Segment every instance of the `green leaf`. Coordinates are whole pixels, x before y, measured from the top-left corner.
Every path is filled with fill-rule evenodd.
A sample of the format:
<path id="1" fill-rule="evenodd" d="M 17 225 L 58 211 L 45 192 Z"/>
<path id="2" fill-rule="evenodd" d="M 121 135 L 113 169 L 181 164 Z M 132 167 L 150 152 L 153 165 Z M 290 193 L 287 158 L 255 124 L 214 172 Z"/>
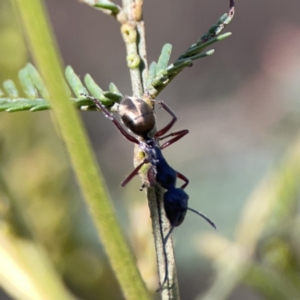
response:
<path id="1" fill-rule="evenodd" d="M 214 54 L 215 50 L 213 49 L 210 50 L 204 53 L 200 53 L 190 57 L 190 60 L 194 60 L 206 57 L 211 55 Z"/>
<path id="2" fill-rule="evenodd" d="M 39 105 L 34 107 L 30 109 L 31 112 L 42 111 L 42 110 L 46 110 L 50 109 L 50 105 L 44 104 L 46 105 Z"/>
<path id="3" fill-rule="evenodd" d="M 42 97 L 43 98 L 47 100 L 50 98 L 49 93 L 46 87 L 44 82 L 36 68 L 30 63 L 29 62 L 26 66 L 26 68 L 28 72 L 33 83 L 39 92 Z"/>
<path id="4" fill-rule="evenodd" d="M 25 103 L 24 104 L 17 107 L 13 107 L 6 109 L 7 112 L 11 112 L 20 111 L 28 110 L 30 109 L 30 105 Z"/>
<path id="5" fill-rule="evenodd" d="M 112 91 L 112 93 L 120 95 L 122 98 L 122 95 L 119 90 L 115 84 L 111 82 L 109 85 L 109 89 L 111 93 Z"/>
<path id="6" fill-rule="evenodd" d="M 179 57 L 178 61 L 185 58 L 189 58 L 192 56 L 197 54 L 202 51 L 207 47 L 219 41 L 223 40 L 231 35 L 230 31 L 229 33 L 225 33 L 219 36 L 217 36 L 203 43 L 197 44 L 192 45 L 184 54 Z M 176 64 L 176 63 L 177 62 L 173 63 Z"/>
<path id="7" fill-rule="evenodd" d="M 192 59 L 184 59 L 186 60 L 182 60 L 176 63 L 176 65 L 174 64 L 170 65 L 165 72 L 165 75 L 169 75 L 168 76 L 179 73 L 182 69 L 188 66 L 192 66 Z"/>
<path id="8" fill-rule="evenodd" d="M 170 44 L 165 44 L 162 49 L 161 53 L 156 66 L 156 74 L 158 75 L 162 74 L 165 69 L 167 68 L 171 54 L 172 49 L 172 45 Z"/>
<path id="9" fill-rule="evenodd" d="M 113 14 L 118 14 L 120 11 L 121 10 L 119 6 L 110 1 L 106 0 L 98 0 L 97 3 L 94 4 L 95 7 L 97 7 L 110 10 Z"/>
<path id="10" fill-rule="evenodd" d="M 113 101 L 114 102 L 120 102 L 122 98 L 122 95 L 113 93 L 109 91 L 105 91 L 104 93 L 103 91 L 104 96 L 109 99 Z"/>
<path id="11" fill-rule="evenodd" d="M 115 16 L 121 11 L 121 7 L 118 5 L 108 0 L 82 0 L 80 1 L 86 4 L 99 9 L 105 13 L 108 14 Z"/>
<path id="12" fill-rule="evenodd" d="M 151 87 L 152 82 L 156 76 L 156 62 L 152 62 L 149 67 L 148 75 L 147 80 L 147 84 L 146 82 L 147 89 L 150 89 Z"/>
<path id="13" fill-rule="evenodd" d="M 37 106 L 49 106 L 48 102 L 45 100 L 40 98 L 34 99 L 19 98 L 15 99 L 5 98 L 0 98 L 0 111 L 14 112 L 18 111 L 27 110 L 31 109 Z"/>
<path id="14" fill-rule="evenodd" d="M 84 78 L 84 81 L 88 89 L 93 96 L 97 98 L 101 98 L 103 96 L 103 92 L 102 90 L 96 83 L 90 75 L 91 74 L 86 74 Z"/>
<path id="15" fill-rule="evenodd" d="M 74 102 L 77 108 L 79 108 L 81 110 L 96 110 L 96 109 L 95 105 L 93 101 L 87 98 L 86 99 L 83 95 L 83 98 L 79 99 L 72 99 Z"/>
<path id="16" fill-rule="evenodd" d="M 86 88 L 83 85 L 80 79 L 75 73 L 72 67 L 71 66 L 67 66 L 65 72 L 66 78 L 72 90 L 76 96 L 78 98 L 82 97 L 82 94 L 87 94 L 88 92 Z"/>
<path id="17" fill-rule="evenodd" d="M 154 74 L 154 65 L 150 65 L 149 74 L 147 80 L 147 85 L 148 91 L 150 95 L 153 99 L 168 85 L 170 81 L 186 67 L 188 66 L 192 66 L 192 61 L 212 55 L 214 52 L 214 50 L 210 50 L 204 53 L 202 53 L 207 47 L 230 36 L 232 33 L 227 33 L 219 35 L 223 30 L 232 20 L 235 12 L 234 1 L 231 0 L 229 12 L 222 15 L 219 19 L 217 23 L 212 25 L 206 33 L 195 43 L 190 46 L 186 52 L 179 56 L 177 60 L 172 64 L 167 67 L 168 61 L 170 57 L 171 51 L 171 44 L 166 44 L 163 48 L 159 60 L 156 67 L 156 74 Z"/>
<path id="18" fill-rule="evenodd" d="M 91 74 L 86 74 L 84 78 L 85 83 L 87 87 L 91 94 L 102 102 L 105 106 L 109 106 L 113 105 L 114 101 L 104 96 L 103 90 L 97 85 L 90 75 Z M 89 99 L 85 98 L 85 100 L 89 101 L 89 103 L 92 103 L 92 106 L 95 107 L 94 102 Z M 81 97 L 84 97 L 82 94 Z M 88 93 L 83 93 L 86 94 Z"/>
<path id="19" fill-rule="evenodd" d="M 47 100 L 49 99 L 49 93 L 41 76 L 36 68 L 32 64 L 28 63 L 20 72 L 19 78 L 25 93 L 28 98 L 20 98 L 19 93 L 14 82 L 11 80 L 4 81 L 3 85 L 7 96 L 0 90 L 0 110 L 1 111 L 15 112 L 25 110 L 29 110 L 32 112 L 49 109 L 51 108 Z M 112 82 L 109 86 L 110 91 L 104 93 L 102 90 L 95 82 L 89 74 L 86 74 L 84 78 L 85 83 L 90 93 L 101 101 L 107 107 L 111 108 L 115 102 L 120 102 L 123 96 L 119 91 L 117 87 Z M 88 94 L 87 90 L 83 85 L 80 80 L 71 67 L 66 67 L 66 76 L 68 76 L 70 85 L 74 93 L 79 98 L 70 98 L 79 109 L 84 110 L 96 110 L 96 108 L 93 101 L 84 97 L 81 93 Z M 65 88 L 66 92 L 70 95 L 71 93 L 69 88 L 66 83 Z"/>
<path id="20" fill-rule="evenodd" d="M 25 67 L 19 71 L 19 79 L 26 97 L 31 98 L 38 98 L 38 94 L 37 90 L 34 85 L 31 78 L 27 68 Z"/>
<path id="21" fill-rule="evenodd" d="M 6 92 L 10 98 L 15 98 L 19 97 L 19 94 L 17 89 L 16 86 L 12 80 L 7 80 L 3 82 L 3 86 Z"/>

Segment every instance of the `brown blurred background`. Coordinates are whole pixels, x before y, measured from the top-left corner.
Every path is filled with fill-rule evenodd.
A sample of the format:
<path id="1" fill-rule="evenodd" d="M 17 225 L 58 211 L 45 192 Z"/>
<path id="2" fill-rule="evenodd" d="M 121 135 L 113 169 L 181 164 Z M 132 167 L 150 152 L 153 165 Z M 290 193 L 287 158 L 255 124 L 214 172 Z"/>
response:
<path id="1" fill-rule="evenodd" d="M 187 190 L 190 196 L 189 206 L 206 214 L 217 224 L 220 234 L 228 238 L 233 238 L 235 226 L 246 200 L 251 192 L 268 171 L 272 170 L 299 131 L 300 119 L 300 32 L 300 1 L 236 1 L 236 16 L 226 30 L 234 33 L 231 37 L 212 46 L 216 51 L 213 56 L 196 61 L 193 67 L 184 70 L 159 96 L 173 109 L 178 117 L 175 130 L 189 128 L 190 134 L 164 152 L 169 163 L 191 180 Z M 105 91 L 110 82 L 114 82 L 123 94 L 131 94 L 130 80 L 125 58 L 125 47 L 120 35 L 119 24 L 112 18 L 74 0 L 47 0 L 46 3 L 57 40 L 65 65 L 71 65 L 82 78 L 88 72 Z M 111 123 L 98 112 L 81 112 L 82 116 L 123 226 L 138 250 L 146 235 L 151 248 L 150 223 L 142 224 L 148 217 L 145 195 L 137 190 L 141 184 L 137 178 L 125 188 L 120 188 L 120 182 L 132 169 L 132 145 L 125 140 Z M 144 0 L 144 14 L 149 62 L 157 59 L 163 45 L 168 42 L 173 45 L 171 63 L 205 32 L 224 13 L 228 11 L 228 1 L 212 0 L 191 1 L 177 0 Z M 181 295 L 184 300 L 193 299 L 210 285 L 213 275 L 212 266 L 208 259 L 201 255 L 196 242 L 204 231 L 213 230 L 195 214 L 189 213 L 185 221 L 173 234 Z M 93 266 L 101 249 L 87 215 L 78 217 L 82 204 L 74 179 L 70 174 L 70 183 L 75 191 L 71 198 L 71 207 L 76 202 L 73 213 L 74 219 L 67 222 L 70 227 L 70 235 L 74 235 L 72 245 L 76 244 L 76 234 L 96 251 L 88 248 L 75 252 L 73 259 L 80 255 L 87 256 Z M 84 299 L 121 299 L 121 294 L 111 295 L 110 291 L 116 284 L 104 258 L 102 256 L 100 277 L 107 296 L 100 297 L 96 287 L 91 288 L 95 293 L 81 294 Z M 1 117 L 7 124 L 25 118 L 34 118 L 35 126 L 44 126 L 42 134 L 45 138 L 49 126 L 54 133 L 47 112 L 8 114 L 2 112 Z M 255 291 L 241 284 L 228 299 L 258 300 L 264 298 Z M 24 55 L 10 68 L 11 72 L 8 77 L 0 57 L 0 77 L 2 81 L 17 72 L 29 59 Z M 155 289 L 157 282 L 150 265 L 146 266 L 149 270 L 148 286 Z M 168 122 L 169 116 L 158 110 L 158 127 Z M 58 138 L 54 138 L 60 149 L 60 160 L 66 159 Z M 63 163 L 64 172 L 70 172 L 67 159 Z M 69 285 L 80 295 L 80 288 L 76 289 L 76 280 Z M 1 1 L 0 8 L 10 11 Z M 144 227 L 145 232 L 138 233 L 139 226 Z M 147 258 L 151 263 L 155 264 L 155 257 Z M 11 299 L 3 294 L 0 299 Z M 71 267 L 64 275 L 72 272 Z M 45 210 L 40 203 L 40 211 Z M 88 268 L 83 272 L 90 273 Z"/>

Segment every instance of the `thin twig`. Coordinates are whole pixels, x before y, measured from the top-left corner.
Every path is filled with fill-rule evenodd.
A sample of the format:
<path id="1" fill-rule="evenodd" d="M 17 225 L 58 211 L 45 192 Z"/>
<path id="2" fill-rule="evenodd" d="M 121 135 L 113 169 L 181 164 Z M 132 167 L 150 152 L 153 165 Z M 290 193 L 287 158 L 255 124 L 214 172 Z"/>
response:
<path id="1" fill-rule="evenodd" d="M 130 72 L 132 87 L 133 91 L 133 95 L 137 97 L 142 98 L 143 94 L 143 86 L 141 74 L 139 69 L 141 61 L 141 59 L 138 53 L 138 34 L 136 28 L 136 22 L 134 13 L 135 3 L 133 0 L 123 0 L 123 8 L 126 15 L 126 21 L 121 27 L 121 32 L 126 46 L 127 56 L 127 64 L 129 68 Z"/>
<path id="2" fill-rule="evenodd" d="M 169 230 L 170 225 L 165 213 L 162 199 L 163 191 L 160 186 L 147 188 L 147 195 L 149 208 L 152 221 L 152 226 L 156 251 L 160 282 L 163 283 L 166 273 L 167 275 L 166 288 L 161 291 L 161 300 L 179 299 L 179 293 L 172 239 L 169 239 L 164 250 L 163 244 L 164 236 Z M 127 54 L 127 62 L 129 57 L 139 62 L 139 65 L 129 65 L 130 61 L 128 63 L 130 70 L 133 91 L 133 95 L 147 100 L 146 82 L 148 70 L 145 35 L 144 22 L 142 18 L 142 8 L 143 0 L 123 0 L 123 8 L 126 15 L 126 21 L 122 26 L 121 31 L 126 44 Z M 136 146 L 134 157 L 134 165 L 140 164 L 140 149 Z M 168 269 L 166 271 L 166 264 Z"/>

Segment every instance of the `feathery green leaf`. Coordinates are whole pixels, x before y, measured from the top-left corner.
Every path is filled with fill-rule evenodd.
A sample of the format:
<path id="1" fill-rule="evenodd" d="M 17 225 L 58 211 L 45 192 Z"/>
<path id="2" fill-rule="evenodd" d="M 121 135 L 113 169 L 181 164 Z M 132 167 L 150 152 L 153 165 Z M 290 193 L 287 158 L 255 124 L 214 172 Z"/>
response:
<path id="1" fill-rule="evenodd" d="M 234 2 L 230 0 L 230 7 L 229 12 L 222 15 L 219 19 L 217 23 L 211 26 L 207 32 L 195 43 L 190 46 L 185 53 L 179 56 L 177 60 L 171 65 L 167 66 L 168 62 L 171 52 L 171 45 L 169 44 L 164 45 L 156 67 L 156 74 L 154 74 L 153 66 L 155 65 L 151 64 L 147 81 L 147 85 L 148 91 L 152 98 L 156 98 L 156 97 L 167 85 L 170 81 L 186 67 L 192 66 L 192 61 L 212 55 L 214 52 L 214 50 L 210 50 L 204 53 L 202 53 L 207 47 L 230 36 L 232 33 L 227 33 L 219 35 L 223 30 L 230 22 L 233 19 L 235 11 Z"/>
<path id="2" fill-rule="evenodd" d="M 3 82 L 3 85 L 4 89 L 10 98 L 14 98 L 12 99 L 19 97 L 19 93 L 14 82 L 11 80 L 7 80 Z"/>
<path id="3" fill-rule="evenodd" d="M 108 0 L 96 0 L 98 1 L 90 0 L 81 0 L 81 2 L 100 10 L 105 13 L 108 14 L 115 16 L 121 11 L 121 7 L 118 5 Z"/>
<path id="4" fill-rule="evenodd" d="M 19 71 L 19 79 L 24 93 L 26 97 L 21 97 L 16 87 L 15 83 L 11 80 L 7 80 L 3 82 L 4 92 L 0 89 L 0 111 L 14 112 L 26 110 L 33 112 L 42 110 L 46 110 L 51 108 L 47 100 L 49 99 L 49 93 L 42 78 L 36 68 L 32 64 L 28 63 L 24 68 Z M 115 84 L 110 83 L 109 88 L 110 91 L 103 92 L 102 90 L 95 82 L 89 74 L 85 74 L 84 81 L 87 87 L 86 89 L 72 68 L 68 66 L 65 71 L 68 82 L 76 98 L 71 98 L 71 93 L 66 83 L 66 90 L 70 95 L 70 99 L 76 106 L 78 108 L 82 110 L 96 110 L 94 102 L 86 98 L 81 94 L 88 94 L 88 91 L 95 97 L 99 99 L 105 106 L 111 108 L 115 102 L 120 102 L 123 96 Z M 111 110 L 116 111 L 115 107 Z"/>

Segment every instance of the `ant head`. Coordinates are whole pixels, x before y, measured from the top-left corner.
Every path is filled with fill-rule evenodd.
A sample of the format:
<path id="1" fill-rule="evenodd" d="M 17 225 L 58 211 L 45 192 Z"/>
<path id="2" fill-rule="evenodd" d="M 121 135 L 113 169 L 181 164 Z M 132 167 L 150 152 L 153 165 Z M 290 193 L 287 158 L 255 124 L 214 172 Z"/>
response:
<path id="1" fill-rule="evenodd" d="M 154 113 L 150 105 L 141 99 L 134 97 L 124 97 L 120 103 L 119 108 L 119 113 L 124 124 L 132 132 L 138 136 L 147 137 L 149 132 L 154 128 L 155 124 L 155 120 Z"/>
<path id="2" fill-rule="evenodd" d="M 217 230 L 216 226 L 210 219 L 200 212 L 188 207 L 188 201 L 189 197 L 185 192 L 183 189 L 177 188 L 172 188 L 174 189 L 169 189 L 164 195 L 164 206 L 167 217 L 169 220 L 172 228 L 180 225 L 184 220 L 187 210 L 191 211 L 193 212 L 207 221 L 211 226 Z"/>
<path id="3" fill-rule="evenodd" d="M 169 220 L 172 227 L 177 226 L 178 226 L 183 222 L 188 208 L 187 205 L 189 197 L 185 192 L 183 189 L 175 188 L 173 188 L 164 193 L 164 207 L 167 217 Z"/>

